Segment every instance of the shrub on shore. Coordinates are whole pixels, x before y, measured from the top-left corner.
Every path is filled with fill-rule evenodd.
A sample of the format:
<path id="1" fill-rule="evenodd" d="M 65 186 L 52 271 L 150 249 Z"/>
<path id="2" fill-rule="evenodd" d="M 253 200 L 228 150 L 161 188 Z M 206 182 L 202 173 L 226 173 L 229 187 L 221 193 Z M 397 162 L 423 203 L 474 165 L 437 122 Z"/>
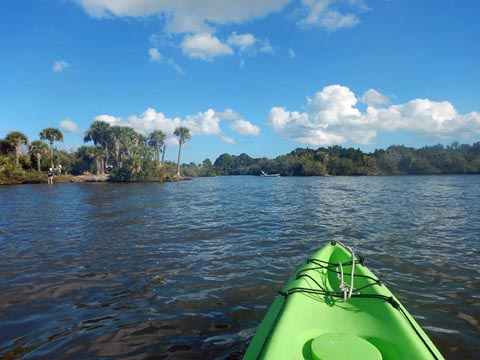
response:
<path id="1" fill-rule="evenodd" d="M 40 183 L 47 182 L 47 177 L 44 173 L 36 171 L 26 171 L 20 167 L 8 165 L 0 166 L 0 185 L 26 184 L 36 184 Z"/>

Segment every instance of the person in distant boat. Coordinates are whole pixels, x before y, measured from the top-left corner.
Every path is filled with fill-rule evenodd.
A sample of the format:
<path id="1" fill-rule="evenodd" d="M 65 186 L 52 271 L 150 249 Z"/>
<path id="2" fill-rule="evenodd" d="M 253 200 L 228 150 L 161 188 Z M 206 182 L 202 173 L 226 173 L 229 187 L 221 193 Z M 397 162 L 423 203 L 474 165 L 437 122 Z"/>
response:
<path id="1" fill-rule="evenodd" d="M 47 174 L 48 176 L 48 184 L 53 184 L 53 172 L 52 168 L 49 168 L 49 170 Z"/>

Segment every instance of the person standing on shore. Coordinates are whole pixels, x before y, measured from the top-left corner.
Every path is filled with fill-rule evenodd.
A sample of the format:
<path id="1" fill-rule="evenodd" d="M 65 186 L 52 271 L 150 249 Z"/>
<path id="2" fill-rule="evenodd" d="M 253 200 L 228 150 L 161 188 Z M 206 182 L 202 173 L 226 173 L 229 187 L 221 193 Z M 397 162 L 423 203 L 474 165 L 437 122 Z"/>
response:
<path id="1" fill-rule="evenodd" d="M 48 184 L 53 184 L 53 172 L 52 168 L 49 168 L 49 170 L 47 174 L 48 176 Z"/>

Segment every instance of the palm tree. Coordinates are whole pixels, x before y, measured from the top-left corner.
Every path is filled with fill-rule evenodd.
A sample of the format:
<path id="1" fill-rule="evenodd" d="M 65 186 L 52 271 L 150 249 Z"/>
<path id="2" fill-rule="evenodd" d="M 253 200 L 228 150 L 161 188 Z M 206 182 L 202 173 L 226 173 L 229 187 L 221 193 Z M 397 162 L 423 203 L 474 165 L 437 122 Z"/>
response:
<path id="1" fill-rule="evenodd" d="M 166 142 L 164 142 L 162 148 L 162 154 L 161 167 L 165 166 L 164 165 L 164 161 L 166 152 Z"/>
<path id="2" fill-rule="evenodd" d="M 21 148 L 22 144 L 26 144 L 28 143 L 28 139 L 26 135 L 22 133 L 17 131 L 13 131 L 8 134 L 5 139 L 9 146 L 13 147 L 16 158 L 16 164 L 18 167 L 19 163 L 19 157 L 21 152 Z"/>
<path id="3" fill-rule="evenodd" d="M 105 150 L 100 146 L 94 146 L 90 148 L 89 149 L 88 155 L 95 160 L 96 167 L 96 171 L 97 175 L 104 174 L 103 158 L 105 154 Z"/>
<path id="4" fill-rule="evenodd" d="M 182 146 L 185 142 L 191 138 L 190 130 L 188 128 L 180 126 L 181 127 L 176 128 L 174 132 L 174 134 L 179 140 L 179 149 L 177 165 L 177 174 L 179 177 L 180 173 L 180 161 Z"/>
<path id="5" fill-rule="evenodd" d="M 136 152 L 138 148 L 143 145 L 146 141 L 142 135 L 136 132 L 133 128 L 129 127 L 121 126 L 116 125 L 111 127 L 110 136 L 109 140 L 112 144 L 113 151 L 113 155 L 115 162 L 116 166 L 122 167 L 124 162 L 132 157 Z"/>
<path id="6" fill-rule="evenodd" d="M 109 155 L 109 142 L 111 135 L 111 127 L 107 122 L 96 120 L 91 125 L 89 129 L 85 132 L 84 142 L 93 141 L 95 145 L 100 145 L 105 151 L 105 156 L 102 156 L 102 167 L 101 174 L 105 173 L 104 172 L 105 166 L 105 161 L 108 161 Z"/>
<path id="7" fill-rule="evenodd" d="M 133 128 L 129 127 L 122 127 L 121 136 L 121 153 L 120 151 L 122 161 L 131 159 L 137 152 L 138 148 L 146 142 L 146 139 L 140 134 L 136 132 Z"/>
<path id="8" fill-rule="evenodd" d="M 34 155 L 37 161 L 37 170 L 41 172 L 41 159 L 46 155 L 48 151 L 48 147 L 43 141 L 39 140 L 36 140 L 31 143 L 29 148 L 30 152 L 30 153 Z"/>
<path id="9" fill-rule="evenodd" d="M 162 151 L 161 147 L 165 145 L 166 135 L 160 130 L 155 130 L 149 135 L 148 140 L 148 145 L 154 149 L 154 156 L 156 161 L 160 162 L 160 152 Z M 163 160 L 161 164 L 163 165 Z"/>
<path id="10" fill-rule="evenodd" d="M 64 137 L 61 131 L 55 128 L 50 128 L 43 129 L 40 133 L 40 139 L 43 140 L 48 140 L 50 144 L 51 154 L 51 165 L 52 169 L 54 168 L 53 155 L 53 147 L 54 141 L 62 141 L 63 143 Z"/>
<path id="11" fill-rule="evenodd" d="M 122 166 L 120 159 L 120 153 L 121 145 L 122 133 L 123 131 L 121 126 L 115 125 L 110 128 L 110 133 L 109 142 L 111 142 L 111 148 L 113 149 L 113 153 L 112 156 L 114 161 L 114 165 L 120 167 Z"/>

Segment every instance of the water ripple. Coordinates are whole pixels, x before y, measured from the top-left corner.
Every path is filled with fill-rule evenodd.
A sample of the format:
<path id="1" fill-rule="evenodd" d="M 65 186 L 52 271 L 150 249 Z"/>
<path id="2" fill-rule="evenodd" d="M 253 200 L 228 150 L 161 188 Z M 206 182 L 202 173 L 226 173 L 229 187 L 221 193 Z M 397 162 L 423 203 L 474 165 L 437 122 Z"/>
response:
<path id="1" fill-rule="evenodd" d="M 0 223 L 0 357 L 11 358 L 147 358 L 153 355 L 163 359 L 188 358 L 241 358 L 252 335 L 277 292 L 301 262 L 318 247 L 333 239 L 347 242 L 365 256 L 367 265 L 384 280 L 422 325 L 448 359 L 475 358 L 480 351 L 478 340 L 480 333 L 480 247 L 480 178 L 475 176 L 434 177 L 357 177 L 295 178 L 222 177 L 167 184 L 74 184 L 0 187 L 0 202 L 3 210 Z"/>

